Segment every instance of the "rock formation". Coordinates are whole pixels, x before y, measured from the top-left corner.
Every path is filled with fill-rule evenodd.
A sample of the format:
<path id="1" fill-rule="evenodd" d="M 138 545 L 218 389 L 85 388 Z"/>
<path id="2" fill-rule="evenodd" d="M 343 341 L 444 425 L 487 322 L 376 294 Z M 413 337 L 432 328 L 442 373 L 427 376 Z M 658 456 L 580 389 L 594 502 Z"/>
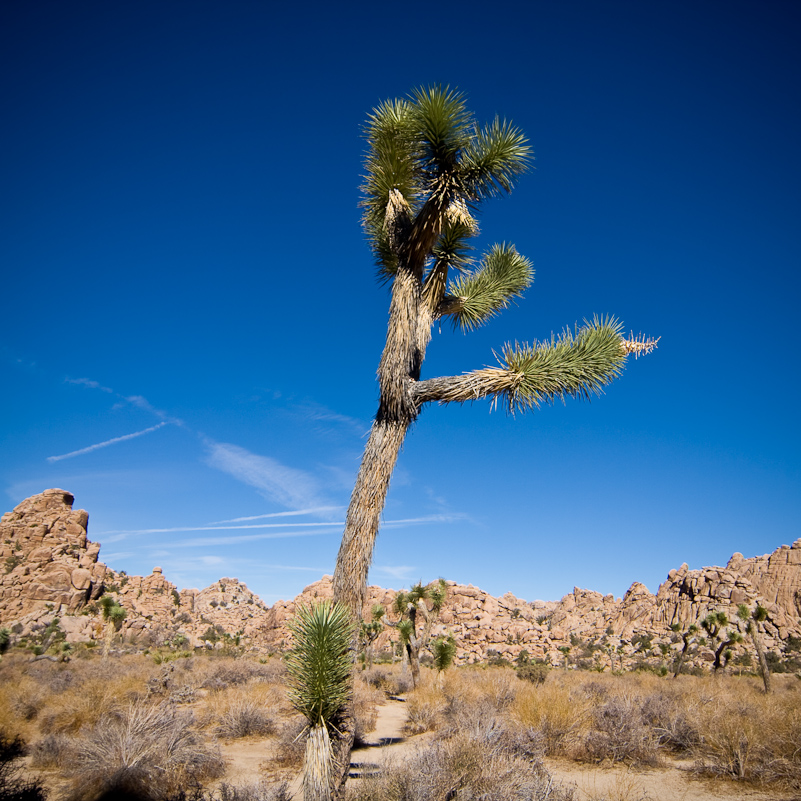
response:
<path id="1" fill-rule="evenodd" d="M 621 599 L 577 587 L 558 602 L 526 601 L 508 593 L 497 599 L 475 587 L 448 582 L 447 597 L 432 634 L 452 634 L 458 642 L 457 659 L 462 664 L 495 657 L 514 660 L 524 649 L 530 656 L 561 665 L 568 659 L 586 665 L 624 667 L 640 660 L 666 663 L 682 642 L 670 627 L 675 624 L 683 629 L 714 611 L 725 611 L 736 625 L 738 604 L 765 606 L 769 615 L 764 624 L 765 648 L 780 654 L 801 638 L 801 538 L 791 546 L 783 545 L 771 554 L 750 558 L 736 552 L 725 566 L 690 570 L 686 564 L 670 573 L 655 595 L 636 581 Z M 23 637 L 43 628 L 57 615 L 67 643 L 101 640 L 104 626 L 95 599 L 110 592 L 128 613 L 121 634 L 147 645 L 182 642 L 194 646 L 235 639 L 245 646 L 262 650 L 282 650 L 291 643 L 287 624 L 297 605 L 332 596 L 331 578 L 327 576 L 309 586 L 293 601 L 279 601 L 270 609 L 236 578 L 224 578 L 203 590 L 178 590 L 156 566 L 148 577 L 132 576 L 111 570 L 97 560 L 101 545 L 87 540 L 88 513 L 72 509 L 73 495 L 53 488 L 24 501 L 0 520 L 0 595 L 0 623 Z M 396 591 L 369 587 L 365 612 L 377 603 L 385 606 L 387 620 L 393 621 L 391 609 Z M 376 652 L 391 646 L 398 633 L 389 625 L 375 644 Z M 710 651 L 698 650 L 694 664 L 709 660 Z"/>
<path id="2" fill-rule="evenodd" d="M 0 623 L 6 627 L 16 626 L 20 635 L 27 636 L 56 616 L 69 644 L 102 639 L 103 626 L 100 611 L 93 602 L 104 593 L 112 593 L 128 614 L 121 628 L 123 636 L 137 636 L 146 644 L 157 644 L 181 636 L 192 646 L 203 644 L 205 633 L 213 629 L 215 642 L 222 633 L 249 642 L 267 606 L 238 579 L 224 579 L 201 591 L 194 589 L 180 591 L 164 577 L 160 567 L 154 567 L 149 577 L 131 576 L 113 570 L 97 560 L 101 545 L 87 540 L 88 513 L 72 509 L 74 499 L 70 492 L 52 488 L 25 500 L 0 519 Z"/>

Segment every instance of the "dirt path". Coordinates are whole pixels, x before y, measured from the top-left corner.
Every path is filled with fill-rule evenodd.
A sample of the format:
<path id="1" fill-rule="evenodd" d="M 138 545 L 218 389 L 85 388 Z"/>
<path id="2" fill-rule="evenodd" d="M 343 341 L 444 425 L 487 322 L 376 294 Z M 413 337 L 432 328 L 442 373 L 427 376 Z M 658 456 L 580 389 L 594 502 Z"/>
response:
<path id="1" fill-rule="evenodd" d="M 401 760 L 407 756 L 412 749 L 429 739 L 432 735 L 419 735 L 408 738 L 402 730 L 407 718 L 406 704 L 404 700 L 391 699 L 378 707 L 378 716 L 375 730 L 368 735 L 363 745 L 353 750 L 351 758 L 351 768 L 348 781 L 353 782 L 366 775 L 373 773 L 389 760 Z"/>

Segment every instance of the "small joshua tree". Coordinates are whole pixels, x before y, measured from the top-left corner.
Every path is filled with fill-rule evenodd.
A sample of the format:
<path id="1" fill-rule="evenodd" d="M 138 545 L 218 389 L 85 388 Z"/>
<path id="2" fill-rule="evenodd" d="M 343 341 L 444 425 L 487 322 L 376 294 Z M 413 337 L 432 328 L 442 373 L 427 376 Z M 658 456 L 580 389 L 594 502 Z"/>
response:
<path id="1" fill-rule="evenodd" d="M 386 611 L 381 604 L 374 604 L 371 610 L 371 620 L 368 622 L 364 620 L 360 620 L 359 635 L 360 645 L 364 658 L 365 669 L 372 668 L 373 652 L 373 645 L 375 641 L 384 629 L 382 620 Z"/>
<path id="2" fill-rule="evenodd" d="M 123 622 L 127 616 L 126 610 L 112 597 L 108 595 L 104 595 L 100 600 L 102 611 L 103 619 L 106 623 L 103 654 L 103 660 L 108 657 L 113 638 L 115 632 L 119 631 Z"/>
<path id="3" fill-rule="evenodd" d="M 326 601 L 309 607 L 302 607 L 297 610 L 295 619 L 289 625 L 294 637 L 294 647 L 286 660 L 290 683 L 289 697 L 293 707 L 307 719 L 308 733 L 304 762 L 303 785 L 304 801 L 330 801 L 338 777 L 332 768 L 333 754 L 331 743 L 331 732 L 336 731 L 339 717 L 351 698 L 351 673 L 352 659 L 350 651 L 354 628 L 348 609 L 342 605 Z"/>
<path id="4" fill-rule="evenodd" d="M 442 607 L 447 594 L 447 585 L 443 579 L 424 587 L 421 582 L 412 587 L 408 593 L 398 593 L 392 606 L 401 619 L 394 624 L 397 628 L 410 664 L 413 682 L 416 687 L 420 673 L 420 651 L 428 647 L 432 626 Z M 418 625 L 422 620 L 423 626 L 418 633 Z M 427 603 L 431 604 L 430 610 Z"/>
<path id="5" fill-rule="evenodd" d="M 443 677 L 443 673 L 453 662 L 456 654 L 457 646 L 453 635 L 447 637 L 439 637 L 433 640 L 431 644 L 431 650 L 433 657 L 434 666 L 438 672 L 438 678 L 441 683 Z"/>
<path id="6" fill-rule="evenodd" d="M 743 638 L 737 630 L 728 628 L 729 620 L 725 612 L 719 611 L 714 613 L 710 613 L 701 623 L 702 628 L 708 633 L 715 656 L 713 666 L 715 674 L 728 662 L 732 654 L 731 646 L 742 642 Z"/>
<path id="7" fill-rule="evenodd" d="M 674 672 L 674 679 L 678 677 L 690 652 L 691 647 L 696 643 L 699 630 L 698 625 L 692 624 L 683 632 L 679 623 L 674 623 L 671 627 L 672 631 L 680 634 L 683 642 L 682 650 L 676 658 Z"/>
<path id="8" fill-rule="evenodd" d="M 767 619 L 768 613 L 766 608 L 757 603 L 752 612 L 746 604 L 738 605 L 738 617 L 745 622 L 746 631 L 751 637 L 758 659 L 766 695 L 771 692 L 770 671 L 761 641 L 761 624 Z"/>

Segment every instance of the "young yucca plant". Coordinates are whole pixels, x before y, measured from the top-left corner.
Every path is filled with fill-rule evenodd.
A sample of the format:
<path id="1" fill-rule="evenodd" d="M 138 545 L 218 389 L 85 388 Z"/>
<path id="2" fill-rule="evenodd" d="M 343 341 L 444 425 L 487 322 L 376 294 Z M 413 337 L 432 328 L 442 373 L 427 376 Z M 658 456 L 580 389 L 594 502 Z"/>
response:
<path id="1" fill-rule="evenodd" d="M 300 607 L 289 626 L 293 634 L 295 646 L 286 659 L 289 676 L 289 697 L 293 707 L 307 719 L 308 735 L 305 755 L 303 783 L 305 801 L 329 801 L 332 795 L 332 762 L 333 756 L 329 729 L 335 731 L 339 716 L 351 698 L 351 671 L 353 659 L 350 652 L 354 628 L 349 611 L 342 605 L 325 601 L 306 607 Z"/>
<path id="2" fill-rule="evenodd" d="M 440 674 L 452 664 L 456 654 L 456 642 L 452 635 L 447 637 L 439 637 L 432 641 L 431 646 L 433 657 L 434 666 Z"/>

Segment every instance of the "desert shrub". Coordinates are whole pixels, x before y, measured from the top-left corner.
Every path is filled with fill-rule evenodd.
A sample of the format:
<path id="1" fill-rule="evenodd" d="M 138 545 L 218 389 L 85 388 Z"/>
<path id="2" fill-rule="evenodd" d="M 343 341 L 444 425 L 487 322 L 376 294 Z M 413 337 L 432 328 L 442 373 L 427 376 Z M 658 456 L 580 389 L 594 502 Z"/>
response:
<path id="1" fill-rule="evenodd" d="M 274 761 L 279 767 L 296 770 L 302 766 L 305 752 L 306 740 L 302 735 L 307 728 L 306 719 L 299 715 L 295 715 L 279 729 L 275 751 Z"/>
<path id="2" fill-rule="evenodd" d="M 53 768 L 65 766 L 74 752 L 72 739 L 62 734 L 47 734 L 36 742 L 29 750 L 31 759 L 31 766 L 37 768 Z"/>
<path id="3" fill-rule="evenodd" d="M 133 796 L 146 801 L 159 801 L 182 788 L 223 774 L 224 764 L 219 752 L 203 746 L 193 730 L 190 717 L 177 714 L 171 704 L 154 705 L 139 701 L 126 707 L 114 709 L 90 730 L 76 738 L 74 756 L 68 770 L 73 785 L 67 796 L 70 801 L 90 801 L 100 797 Z"/>
<path id="4" fill-rule="evenodd" d="M 277 729 L 277 716 L 290 710 L 285 692 L 282 687 L 260 682 L 251 682 L 246 685 L 235 685 L 222 690 L 210 693 L 201 701 L 197 713 L 200 724 L 209 728 L 215 736 L 230 739 L 254 735 L 264 736 L 275 733 Z"/>
<path id="5" fill-rule="evenodd" d="M 401 669 L 398 669 L 388 675 L 386 691 L 391 696 L 407 695 L 413 688 L 413 682 L 410 673 Z"/>
<path id="6" fill-rule="evenodd" d="M 251 681 L 261 681 L 269 683 L 278 683 L 283 681 L 286 671 L 280 660 L 270 659 L 265 663 L 243 658 L 236 659 L 231 657 L 214 657 L 207 660 L 200 660 L 203 664 L 199 671 L 203 676 L 199 679 L 200 687 L 212 690 L 221 690 L 230 686 L 241 685 Z"/>
<path id="7" fill-rule="evenodd" d="M 801 788 L 801 701 L 797 693 L 775 692 L 765 696 L 754 679 L 733 678 L 712 688 L 708 701 L 698 708 L 699 743 L 694 748 L 698 772 L 760 782 L 781 781 L 797 789 Z"/>
<path id="8" fill-rule="evenodd" d="M 539 685 L 544 683 L 550 670 L 549 665 L 539 662 L 529 662 L 520 664 L 516 668 L 516 673 L 517 677 L 523 680 Z"/>
<path id="9" fill-rule="evenodd" d="M 417 687 L 409 696 L 407 702 L 407 720 L 403 730 L 410 734 L 417 734 L 433 730 L 440 724 L 442 716 L 447 706 L 443 693 L 436 685 L 429 676 L 425 676 L 425 680 L 420 682 Z"/>
<path id="10" fill-rule="evenodd" d="M 510 708 L 511 717 L 525 727 L 538 731 L 542 737 L 546 755 L 555 756 L 568 754 L 572 747 L 586 732 L 591 715 L 592 701 L 579 691 L 571 692 L 570 681 L 561 670 L 557 679 L 538 687 L 527 683 L 522 683 L 513 703 Z"/>
<path id="11" fill-rule="evenodd" d="M 373 666 L 372 668 L 364 670 L 360 675 L 361 680 L 373 688 L 388 691 L 389 684 L 391 680 L 391 673 L 387 668 Z"/>
<path id="12" fill-rule="evenodd" d="M 209 797 L 209 801 L 291 801 L 292 795 L 287 784 L 283 782 L 268 786 L 265 782 L 258 782 L 244 785 L 230 785 L 226 783 L 222 783 L 217 791 Z"/>
<path id="13" fill-rule="evenodd" d="M 663 690 L 646 695 L 641 702 L 641 714 L 644 722 L 649 726 L 659 746 L 678 753 L 687 752 L 700 741 L 698 732 L 693 720 L 692 709 L 695 703 L 688 698 L 682 698 L 676 693 L 669 694 Z"/>
<path id="14" fill-rule="evenodd" d="M 378 705 L 386 699 L 383 692 L 365 681 L 358 673 L 355 678 L 353 690 L 353 711 L 355 726 L 355 733 L 356 741 L 363 741 L 365 736 L 375 729 L 378 713 Z"/>
<path id="15" fill-rule="evenodd" d="M 24 721 L 31 721 L 35 719 L 44 706 L 48 695 L 46 687 L 41 685 L 29 675 L 22 675 L 17 681 L 9 694 L 12 710 L 14 715 Z"/>
<path id="16" fill-rule="evenodd" d="M 60 694 L 48 696 L 47 702 L 37 718 L 41 734 L 56 733 L 75 733 L 82 729 L 90 728 L 114 707 L 128 704 L 146 696 L 147 681 L 154 675 L 154 666 L 135 656 L 126 656 L 118 659 L 83 663 L 81 672 Z"/>
<path id="17" fill-rule="evenodd" d="M 228 706 L 220 717 L 214 731 L 217 736 L 228 739 L 234 739 L 254 735 L 264 736 L 273 733 L 275 729 L 275 721 L 264 705 L 251 698 L 241 697 L 236 699 Z"/>
<path id="18" fill-rule="evenodd" d="M 651 728 L 644 722 L 638 702 L 632 696 L 622 695 L 614 697 L 595 707 L 593 711 L 591 730 L 585 735 L 579 755 L 594 761 L 609 760 L 613 762 L 623 762 L 653 765 L 658 763 L 658 742 Z"/>
<path id="19" fill-rule="evenodd" d="M 470 798 L 493 801 L 569 801 L 574 797 L 572 791 L 554 784 L 539 763 L 510 752 L 504 744 L 481 736 L 475 737 L 466 731 L 447 739 L 441 739 L 420 750 L 402 764 L 385 766 L 374 776 L 365 778 L 355 787 L 349 786 L 346 798 L 350 801 L 427 801 L 431 799 Z"/>

